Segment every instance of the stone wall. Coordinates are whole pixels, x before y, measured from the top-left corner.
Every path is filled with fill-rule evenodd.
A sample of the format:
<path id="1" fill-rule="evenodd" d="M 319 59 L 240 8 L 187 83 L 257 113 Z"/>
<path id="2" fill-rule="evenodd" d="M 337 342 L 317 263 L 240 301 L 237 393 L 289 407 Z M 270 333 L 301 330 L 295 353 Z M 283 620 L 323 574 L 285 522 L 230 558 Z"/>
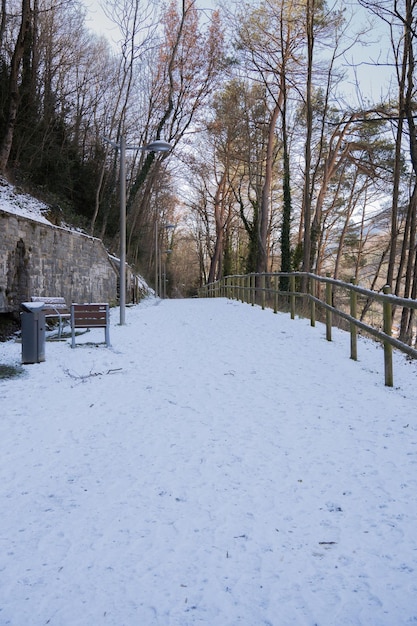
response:
<path id="1" fill-rule="evenodd" d="M 101 240 L 67 229 L 43 223 L 0 210 L 0 313 L 19 311 L 21 302 L 30 300 L 30 296 L 63 296 L 68 305 L 72 302 L 108 302 L 116 305 L 118 268 L 110 259 Z"/>

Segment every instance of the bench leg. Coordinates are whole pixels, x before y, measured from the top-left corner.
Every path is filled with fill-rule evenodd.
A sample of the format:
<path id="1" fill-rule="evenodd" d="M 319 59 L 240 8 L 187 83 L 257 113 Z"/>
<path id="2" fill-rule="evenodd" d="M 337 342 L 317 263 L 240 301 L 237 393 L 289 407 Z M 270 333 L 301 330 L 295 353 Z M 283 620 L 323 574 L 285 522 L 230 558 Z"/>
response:
<path id="1" fill-rule="evenodd" d="M 107 347 L 110 347 L 110 339 L 109 326 L 110 325 L 106 324 L 105 331 L 105 342 Z"/>

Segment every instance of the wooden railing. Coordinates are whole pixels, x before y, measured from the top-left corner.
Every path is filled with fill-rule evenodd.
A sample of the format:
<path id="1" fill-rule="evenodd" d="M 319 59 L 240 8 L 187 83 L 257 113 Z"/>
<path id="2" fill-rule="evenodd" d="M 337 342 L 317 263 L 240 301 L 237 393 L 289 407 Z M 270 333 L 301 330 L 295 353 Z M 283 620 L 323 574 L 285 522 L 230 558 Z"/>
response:
<path id="1" fill-rule="evenodd" d="M 327 340 L 332 341 L 332 329 L 335 316 L 339 320 L 345 320 L 350 334 L 350 358 L 357 361 L 357 335 L 359 330 L 381 341 L 384 347 L 385 386 L 393 386 L 393 347 L 417 360 L 417 349 L 393 336 L 393 324 L 394 314 L 405 308 L 417 310 L 417 300 L 402 298 L 392 295 L 389 286 L 384 287 L 383 293 L 372 291 L 351 283 L 309 273 L 298 272 L 296 273 L 276 273 L 227 276 L 215 282 L 205 285 L 199 289 L 199 297 L 223 297 L 235 299 L 265 308 L 273 308 L 274 312 L 288 310 L 293 320 L 297 314 L 310 317 L 311 326 L 315 326 L 317 307 L 324 313 Z M 373 303 L 379 304 L 379 310 L 376 314 L 376 323 L 365 323 L 363 311 Z M 358 314 L 358 296 L 363 296 L 365 305 L 360 318 Z M 341 299 L 341 305 L 335 306 L 335 290 L 341 290 L 344 295 Z M 284 279 L 286 283 L 285 291 L 279 286 Z"/>

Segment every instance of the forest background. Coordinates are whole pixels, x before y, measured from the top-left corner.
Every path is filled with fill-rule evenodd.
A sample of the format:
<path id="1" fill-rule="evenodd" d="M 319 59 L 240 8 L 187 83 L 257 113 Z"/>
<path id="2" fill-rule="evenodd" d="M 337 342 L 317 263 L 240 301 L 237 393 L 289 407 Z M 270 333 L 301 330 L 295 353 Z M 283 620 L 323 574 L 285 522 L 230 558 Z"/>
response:
<path id="1" fill-rule="evenodd" d="M 0 174 L 49 203 L 55 223 L 69 222 L 104 240 L 109 250 L 117 254 L 119 243 L 119 154 L 106 139 L 126 141 L 127 257 L 132 266 L 152 283 L 158 264 L 163 264 L 169 296 L 192 296 L 201 284 L 235 273 L 303 270 L 354 281 L 376 290 L 388 283 L 397 296 L 417 297 L 417 247 L 416 242 L 417 166 L 416 104 L 417 0 L 334 0 L 260 0 L 204 4 L 204 0 L 117 0 L 85 5 L 79 0 L 1 0 L 0 34 Z M 156 139 L 168 141 L 173 148 L 164 154 L 137 149 Z M 413 325 L 412 310 L 401 323 L 402 338 L 409 341 Z M 100 35 L 103 15 L 108 31 Z"/>

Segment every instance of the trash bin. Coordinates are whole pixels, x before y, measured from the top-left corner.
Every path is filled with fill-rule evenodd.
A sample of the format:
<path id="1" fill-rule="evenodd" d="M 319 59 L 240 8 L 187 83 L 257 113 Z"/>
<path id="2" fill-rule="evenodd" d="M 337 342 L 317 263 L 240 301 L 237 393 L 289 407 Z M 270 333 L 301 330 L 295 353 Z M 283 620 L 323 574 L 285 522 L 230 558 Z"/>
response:
<path id="1" fill-rule="evenodd" d="M 39 363 L 45 361 L 45 315 L 43 310 L 44 306 L 44 302 L 25 302 L 21 304 L 22 311 L 20 312 L 21 318 L 22 357 L 22 364 L 30 364 Z"/>

